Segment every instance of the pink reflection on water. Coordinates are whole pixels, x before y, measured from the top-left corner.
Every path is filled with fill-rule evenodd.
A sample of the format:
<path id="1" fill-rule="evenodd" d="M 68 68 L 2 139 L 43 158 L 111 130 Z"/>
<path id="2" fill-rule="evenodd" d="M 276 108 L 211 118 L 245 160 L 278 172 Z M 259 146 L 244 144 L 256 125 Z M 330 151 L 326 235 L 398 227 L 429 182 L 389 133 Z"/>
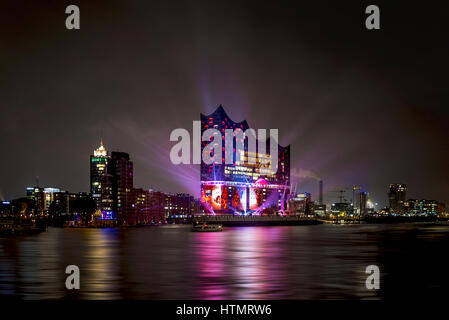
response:
<path id="1" fill-rule="evenodd" d="M 219 232 L 213 232 L 207 233 L 198 233 L 196 252 L 195 253 L 198 265 L 199 283 L 199 294 L 202 299 L 208 299 L 217 300 L 226 299 L 226 291 L 225 293 L 226 286 L 220 283 L 220 279 L 224 274 L 224 253 L 225 233 Z"/>
<path id="2" fill-rule="evenodd" d="M 267 227 L 245 227 L 243 228 L 225 228 L 225 232 L 205 233 L 200 233 L 196 235 L 195 257 L 197 265 L 197 294 L 199 299 L 254 299 L 287 298 L 288 290 L 284 285 L 288 283 L 286 265 L 283 261 L 285 253 L 283 248 L 280 244 L 287 229 Z"/>
<path id="3" fill-rule="evenodd" d="M 282 298 L 283 293 L 286 289 L 281 285 L 287 283 L 282 279 L 286 274 L 285 267 L 282 263 L 282 258 L 284 253 L 283 247 L 279 245 L 279 241 L 282 237 L 282 232 L 287 230 L 281 228 L 261 227 L 254 227 L 252 228 L 243 228 L 234 234 L 233 248 L 230 251 L 233 262 L 232 275 L 234 278 L 237 296 L 233 298 L 240 299 L 253 299 Z"/>

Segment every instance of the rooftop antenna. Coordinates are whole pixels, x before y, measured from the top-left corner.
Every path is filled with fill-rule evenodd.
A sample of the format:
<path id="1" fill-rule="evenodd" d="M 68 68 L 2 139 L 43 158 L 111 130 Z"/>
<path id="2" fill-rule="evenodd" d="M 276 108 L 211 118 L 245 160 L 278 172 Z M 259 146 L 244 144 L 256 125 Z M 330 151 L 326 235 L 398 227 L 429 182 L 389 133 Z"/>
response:
<path id="1" fill-rule="evenodd" d="M 39 176 L 36 176 L 36 186 L 39 187 Z"/>

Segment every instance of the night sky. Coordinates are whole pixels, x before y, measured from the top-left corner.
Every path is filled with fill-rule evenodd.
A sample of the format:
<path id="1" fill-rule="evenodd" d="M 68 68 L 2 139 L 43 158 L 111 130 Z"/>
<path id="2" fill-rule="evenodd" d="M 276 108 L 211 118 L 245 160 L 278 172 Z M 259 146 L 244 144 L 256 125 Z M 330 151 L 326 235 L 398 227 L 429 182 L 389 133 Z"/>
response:
<path id="1" fill-rule="evenodd" d="M 291 144 L 291 169 L 299 190 L 311 192 L 316 199 L 319 178 L 324 180 L 325 202 L 336 202 L 338 193 L 332 191 L 343 187 L 362 186 L 380 206 L 387 203 L 387 191 L 389 183 L 407 183 L 409 190 L 408 197 L 434 199 L 449 203 L 448 136 L 449 110 L 447 24 L 449 20 L 449 6 L 428 1 L 413 5 L 408 1 L 395 1 L 395 6 L 379 1 L 334 1 L 327 3 L 319 1 L 152 1 L 2 1 L 0 13 L 0 129 L 2 152 L 0 158 L 0 200 L 25 196 L 25 187 L 34 185 L 38 175 L 41 186 L 59 187 L 72 192 L 89 191 L 89 156 L 98 145 L 101 136 L 107 149 L 128 152 L 134 162 L 135 186 L 171 192 L 188 192 L 199 196 L 199 166 L 173 166 L 169 160 L 170 132 L 177 127 L 192 130 L 192 120 L 199 120 L 200 113 L 212 113 L 221 103 L 233 121 L 247 120 L 252 128 L 279 128 L 280 144 Z M 365 7 L 369 4 L 379 4 L 381 15 L 381 30 L 371 31 L 365 28 Z M 81 11 L 81 31 L 65 29 L 65 7 L 70 4 L 78 4 Z M 347 191 L 346 197 L 350 201 L 352 193 Z"/>

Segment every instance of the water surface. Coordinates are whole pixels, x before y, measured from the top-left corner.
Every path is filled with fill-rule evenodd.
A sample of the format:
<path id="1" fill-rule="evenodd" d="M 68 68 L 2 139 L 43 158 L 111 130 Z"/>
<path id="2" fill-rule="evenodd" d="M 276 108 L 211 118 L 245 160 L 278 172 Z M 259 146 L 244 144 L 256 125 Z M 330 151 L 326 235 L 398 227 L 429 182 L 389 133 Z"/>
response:
<path id="1" fill-rule="evenodd" d="M 190 226 L 182 225 L 128 229 L 68 229 L 50 228 L 42 234 L 0 239 L 0 295 L 13 296 L 26 299 L 58 299 L 63 298 L 86 299 L 383 299 L 431 297 L 443 297 L 449 287 L 449 265 L 447 261 L 449 238 L 449 226 L 426 224 L 392 224 L 388 225 L 337 225 L 225 228 L 225 232 L 200 233 L 190 232 Z M 71 292 L 65 288 L 65 267 L 72 264 L 79 266 L 81 273 L 81 290 Z M 381 289 L 377 291 L 367 290 L 365 286 L 365 267 L 374 264 L 381 268 Z"/>

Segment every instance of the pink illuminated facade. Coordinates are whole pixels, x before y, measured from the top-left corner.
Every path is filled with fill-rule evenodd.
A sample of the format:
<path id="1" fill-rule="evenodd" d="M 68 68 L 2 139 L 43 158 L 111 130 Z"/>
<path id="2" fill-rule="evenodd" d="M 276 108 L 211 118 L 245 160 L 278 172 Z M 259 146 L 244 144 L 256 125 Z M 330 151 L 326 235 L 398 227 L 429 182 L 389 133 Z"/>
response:
<path id="1" fill-rule="evenodd" d="M 201 115 L 201 128 L 202 132 L 212 128 L 218 130 L 222 135 L 223 142 L 222 155 L 223 163 L 214 163 L 209 165 L 202 162 L 201 167 L 201 201 L 209 214 L 259 215 L 269 215 L 283 212 L 290 192 L 290 146 L 284 147 L 278 146 L 278 162 L 277 171 L 273 173 L 267 168 L 272 158 L 268 151 L 263 153 L 248 151 L 248 145 L 247 138 L 244 138 L 244 148 L 241 155 L 242 162 L 229 164 L 225 163 L 225 130 L 230 129 L 234 130 L 238 128 L 244 131 L 250 128 L 246 121 L 238 122 L 232 121 L 220 105 L 215 112 L 209 115 Z M 238 137 L 233 137 L 234 150 L 233 159 L 237 158 L 235 146 Z M 202 151 L 209 142 L 202 142 Z M 269 150 L 269 139 L 266 140 L 267 148 L 264 150 Z M 253 161 L 248 161 L 251 157 Z"/>

